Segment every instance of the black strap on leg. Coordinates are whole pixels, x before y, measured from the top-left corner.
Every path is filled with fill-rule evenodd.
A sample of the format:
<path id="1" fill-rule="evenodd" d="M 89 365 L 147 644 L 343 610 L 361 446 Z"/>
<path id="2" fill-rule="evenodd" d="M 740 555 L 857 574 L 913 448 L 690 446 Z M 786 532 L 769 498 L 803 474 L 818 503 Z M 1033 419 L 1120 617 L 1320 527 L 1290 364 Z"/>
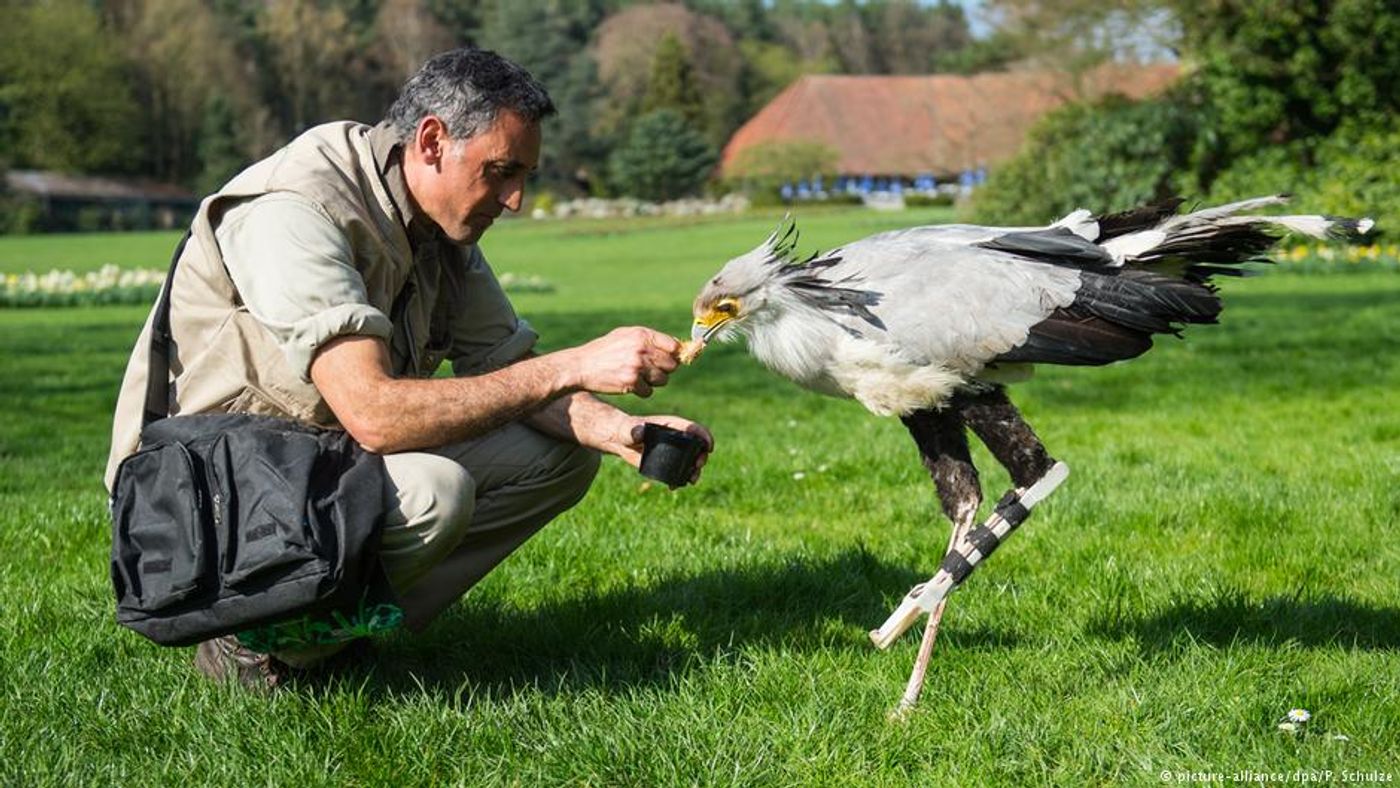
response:
<path id="1" fill-rule="evenodd" d="M 1019 496 L 1013 491 L 1009 491 L 998 503 L 995 508 L 995 512 L 1013 529 L 1017 527 L 1025 521 L 1031 511 L 1021 504 Z"/>
<path id="2" fill-rule="evenodd" d="M 951 575 L 954 586 L 958 585 L 973 571 L 975 564 L 971 563 L 962 555 L 956 552 L 949 552 L 942 561 L 940 568 Z"/>
<path id="3" fill-rule="evenodd" d="M 965 538 L 984 558 L 992 553 L 1000 544 L 998 537 L 988 528 L 984 525 L 980 525 L 968 532 Z"/>

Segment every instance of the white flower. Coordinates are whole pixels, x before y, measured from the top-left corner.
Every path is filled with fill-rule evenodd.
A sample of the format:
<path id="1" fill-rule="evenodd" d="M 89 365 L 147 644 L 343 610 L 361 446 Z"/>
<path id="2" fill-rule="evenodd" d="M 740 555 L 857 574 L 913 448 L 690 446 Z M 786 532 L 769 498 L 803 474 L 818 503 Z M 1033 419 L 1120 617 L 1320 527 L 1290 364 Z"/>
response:
<path id="1" fill-rule="evenodd" d="M 1289 709 L 1289 711 L 1286 716 L 1286 721 L 1297 723 L 1307 723 L 1311 718 L 1310 712 L 1305 709 L 1299 708 Z"/>
<path id="2" fill-rule="evenodd" d="M 793 473 L 792 478 L 795 480 L 801 480 L 805 478 L 806 474 L 802 471 L 798 471 Z"/>

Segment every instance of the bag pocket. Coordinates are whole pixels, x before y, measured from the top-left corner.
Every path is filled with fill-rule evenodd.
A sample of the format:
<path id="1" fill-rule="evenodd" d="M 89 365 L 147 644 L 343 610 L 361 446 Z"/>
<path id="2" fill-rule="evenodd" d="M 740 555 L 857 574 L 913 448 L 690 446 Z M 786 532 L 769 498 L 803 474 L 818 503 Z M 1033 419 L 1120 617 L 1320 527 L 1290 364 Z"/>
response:
<path id="1" fill-rule="evenodd" d="M 212 589 L 213 567 L 216 551 L 215 532 L 210 515 L 202 471 L 196 458 L 180 443 L 162 443 L 140 451 L 125 460 L 118 470 L 112 504 L 114 531 L 112 570 L 119 604 L 126 603 L 147 612 L 160 610 Z"/>
<path id="2" fill-rule="evenodd" d="M 223 585 L 245 593 L 255 592 L 281 579 L 318 568 L 319 562 L 307 509 L 308 491 L 305 477 L 315 458 L 315 439 L 295 434 L 284 434 L 269 430 L 256 433 L 231 432 L 215 441 L 209 452 L 210 478 L 225 506 L 221 527 L 225 541 Z"/>

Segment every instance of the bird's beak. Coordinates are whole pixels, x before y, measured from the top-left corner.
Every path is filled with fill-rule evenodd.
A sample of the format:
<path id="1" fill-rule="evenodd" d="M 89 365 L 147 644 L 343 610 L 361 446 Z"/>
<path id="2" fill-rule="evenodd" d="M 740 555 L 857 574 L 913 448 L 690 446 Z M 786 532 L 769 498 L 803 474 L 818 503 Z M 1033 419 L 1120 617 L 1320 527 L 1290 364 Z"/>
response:
<path id="1" fill-rule="evenodd" d="M 698 342 L 707 343 L 718 330 L 731 320 L 732 316 L 711 310 L 703 315 L 696 317 L 692 326 L 691 339 Z"/>

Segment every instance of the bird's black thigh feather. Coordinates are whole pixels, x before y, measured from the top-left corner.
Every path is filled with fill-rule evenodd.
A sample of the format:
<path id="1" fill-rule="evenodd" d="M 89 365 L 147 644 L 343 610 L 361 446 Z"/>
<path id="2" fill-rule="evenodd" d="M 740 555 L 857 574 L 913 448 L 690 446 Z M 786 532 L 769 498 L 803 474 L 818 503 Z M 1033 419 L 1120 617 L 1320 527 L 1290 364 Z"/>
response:
<path id="1" fill-rule="evenodd" d="M 960 391 L 955 395 L 949 408 L 958 412 L 963 420 L 987 447 L 992 454 L 1008 471 L 1016 487 L 1025 488 L 1039 480 L 1054 465 L 1054 461 L 1032 429 L 1009 399 L 1003 386 L 994 386 L 980 391 Z"/>
<path id="2" fill-rule="evenodd" d="M 917 444 L 924 465 L 932 477 L 945 515 L 956 524 L 960 515 L 965 519 L 974 515 L 982 499 L 978 473 L 972 461 L 962 418 L 956 409 L 950 407 L 942 410 L 919 410 L 900 418 Z"/>

